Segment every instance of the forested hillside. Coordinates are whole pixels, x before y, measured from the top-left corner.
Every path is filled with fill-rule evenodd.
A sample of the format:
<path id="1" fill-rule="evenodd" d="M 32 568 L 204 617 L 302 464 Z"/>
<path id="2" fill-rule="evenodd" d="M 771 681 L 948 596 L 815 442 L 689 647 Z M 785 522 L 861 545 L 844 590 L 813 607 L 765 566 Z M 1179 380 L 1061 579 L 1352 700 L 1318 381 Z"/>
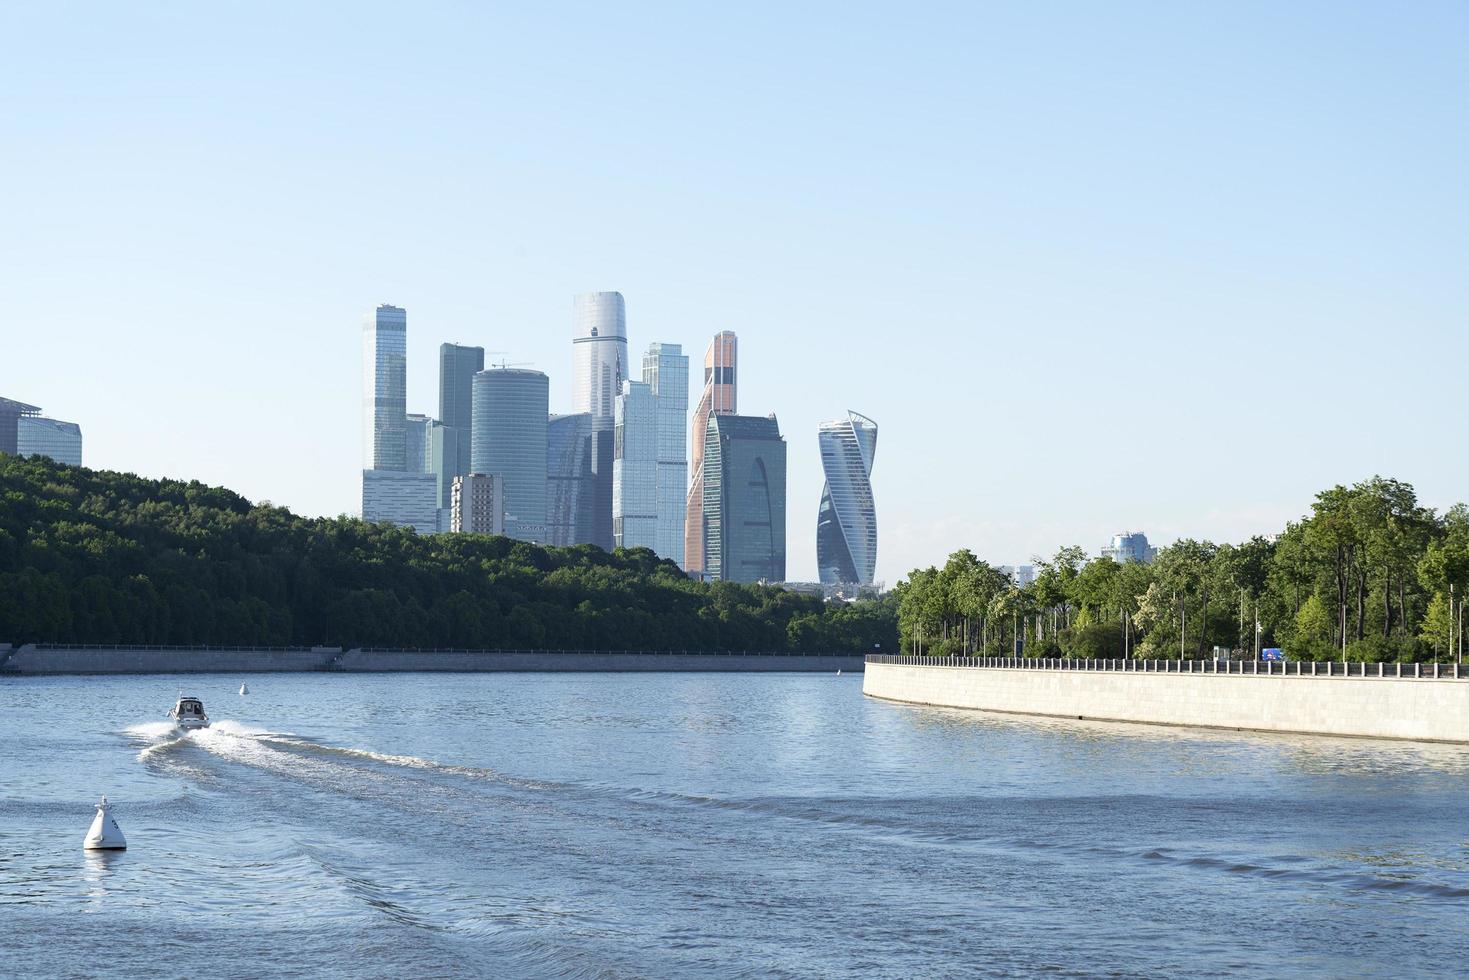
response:
<path id="1" fill-rule="evenodd" d="M 1452 659 L 1462 645 L 1464 600 L 1469 589 L 1469 509 L 1460 503 L 1441 515 L 1420 505 L 1411 485 L 1376 476 L 1354 486 L 1337 486 L 1318 494 L 1307 515 L 1278 534 L 1234 544 L 1185 539 L 1161 550 L 1153 564 L 1119 564 L 1107 558 L 1089 560 L 1081 547 L 1064 548 L 1049 560 L 1037 560 L 1035 582 L 1023 589 L 966 549 L 954 553 L 943 568 L 916 569 L 896 590 L 905 652 L 1011 654 L 1017 637 L 1026 656 L 1179 658 L 1212 656 L 1216 646 L 1253 655 L 1257 617 L 1262 646 L 1279 646 L 1293 659 L 1374 661 Z"/>
<path id="2" fill-rule="evenodd" d="M 460 535 L 427 536 L 348 518 L 307 519 L 270 505 L 256 505 L 224 488 L 64 466 L 45 459 L 0 455 L 0 641 L 116 644 L 307 645 L 491 648 L 697 649 L 847 651 L 894 648 L 897 638 L 894 606 L 883 601 L 843 605 L 770 587 L 696 583 L 646 549 L 609 554 L 595 547 L 547 548 L 499 537 Z"/>

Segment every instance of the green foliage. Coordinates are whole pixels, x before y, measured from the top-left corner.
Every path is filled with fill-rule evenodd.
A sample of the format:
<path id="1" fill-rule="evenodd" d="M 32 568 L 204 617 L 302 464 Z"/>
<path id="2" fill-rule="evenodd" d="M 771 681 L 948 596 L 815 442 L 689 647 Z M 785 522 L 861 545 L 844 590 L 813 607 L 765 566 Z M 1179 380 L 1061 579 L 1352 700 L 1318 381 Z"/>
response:
<path id="1" fill-rule="evenodd" d="M 1217 648 L 1250 658 L 1256 646 L 1280 645 L 1294 659 L 1424 660 L 1461 650 L 1469 585 L 1469 508 L 1458 504 L 1441 517 L 1419 505 L 1413 487 L 1397 480 L 1375 477 L 1351 486 L 1335 486 L 1316 495 L 1310 514 L 1272 538 L 1256 537 L 1237 545 L 1185 539 L 1161 550 L 1153 564 L 1118 564 L 1107 558 L 1086 561 L 1080 548 L 1064 548 L 1051 559 L 1036 559 L 1036 581 L 1021 590 L 967 550 L 954 553 L 942 569 L 917 570 L 897 587 L 899 628 L 904 652 L 1010 655 L 1018 642 L 1027 655 L 1102 659 L 1125 655 L 1153 658 L 1208 657 Z"/>
<path id="2" fill-rule="evenodd" d="M 216 487 L 63 466 L 42 458 L 0 457 L 0 637 L 8 641 L 119 644 L 298 645 L 577 649 L 741 649 L 860 652 L 897 649 L 897 598 L 845 604 L 772 587 L 696 582 L 646 549 L 608 553 L 591 546 L 551 549 L 499 537 L 468 535 L 419 536 L 410 531 L 345 518 L 305 519 Z"/>

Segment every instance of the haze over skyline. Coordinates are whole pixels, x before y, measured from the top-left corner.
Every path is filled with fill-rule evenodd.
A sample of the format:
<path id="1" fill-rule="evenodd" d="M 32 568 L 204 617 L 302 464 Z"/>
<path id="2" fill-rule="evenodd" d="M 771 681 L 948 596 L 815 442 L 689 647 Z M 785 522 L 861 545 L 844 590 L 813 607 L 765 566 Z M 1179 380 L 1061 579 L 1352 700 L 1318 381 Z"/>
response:
<path id="1" fill-rule="evenodd" d="M 1414 483 L 1425 503 L 1443 508 L 1467 496 L 1461 403 L 1469 306 L 1469 145 L 1461 110 L 1469 82 L 1469 9 L 1460 4 L 1133 5 L 739 8 L 570 5 L 491 11 L 469 6 L 209 7 L 71 5 L 5 9 L 8 152 L 0 156 L 3 394 L 83 426 L 88 466 L 212 482 L 313 515 L 354 511 L 360 477 L 361 315 L 384 301 L 408 310 L 408 412 L 436 413 L 439 343 L 477 344 L 550 375 L 552 412 L 572 411 L 572 295 L 600 289 L 624 294 L 631 361 L 656 340 L 682 344 L 694 370 L 716 331 L 740 336 L 739 412 L 777 415 L 789 447 L 788 578 L 816 580 L 815 524 L 822 483 L 816 426 L 854 410 L 877 421 L 878 579 L 888 584 L 962 546 L 999 565 L 1075 543 L 1094 555 L 1115 532 L 1142 528 L 1156 545 L 1184 536 L 1231 540 L 1278 530 L 1326 486 L 1383 473 Z"/>

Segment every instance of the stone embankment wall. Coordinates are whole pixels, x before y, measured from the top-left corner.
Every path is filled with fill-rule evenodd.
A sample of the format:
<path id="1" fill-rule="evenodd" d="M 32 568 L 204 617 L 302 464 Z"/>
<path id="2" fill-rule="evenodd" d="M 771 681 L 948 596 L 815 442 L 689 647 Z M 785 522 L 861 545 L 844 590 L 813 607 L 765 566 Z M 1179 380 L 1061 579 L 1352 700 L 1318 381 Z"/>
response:
<path id="1" fill-rule="evenodd" d="M 244 648 L 123 648 L 8 646 L 0 643 L 0 676 L 50 674 L 254 673 L 316 671 L 353 672 L 447 671 L 492 672 L 570 671 L 575 672 L 669 672 L 692 671 L 725 672 L 862 672 L 864 664 L 862 655 L 694 652 L 678 653 L 649 652 L 537 651 L 384 651 L 323 647 L 292 649 Z"/>
<path id="2" fill-rule="evenodd" d="M 865 695 L 905 703 L 1066 718 L 1244 730 L 1469 743 L 1469 680 L 1217 674 L 1213 673 L 1160 673 L 901 665 L 868 662 L 862 685 Z"/>

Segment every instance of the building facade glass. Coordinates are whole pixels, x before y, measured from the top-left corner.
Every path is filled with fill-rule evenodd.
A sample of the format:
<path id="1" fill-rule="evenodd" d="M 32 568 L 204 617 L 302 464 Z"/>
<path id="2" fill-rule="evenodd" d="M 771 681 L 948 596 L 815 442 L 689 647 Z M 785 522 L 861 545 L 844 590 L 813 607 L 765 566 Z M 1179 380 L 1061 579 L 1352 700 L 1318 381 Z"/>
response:
<path id="1" fill-rule="evenodd" d="M 435 423 L 434 419 L 421 414 L 407 414 L 405 422 L 405 470 L 409 472 L 431 472 L 430 463 L 430 433 Z"/>
<path id="2" fill-rule="evenodd" d="M 877 524 L 870 476 L 875 455 L 877 425 L 869 419 L 849 410 L 847 419 L 822 423 L 817 433 L 825 479 L 818 512 L 817 531 L 817 554 L 819 577 L 823 584 L 871 584 L 874 578 L 877 549 Z"/>
<path id="3" fill-rule="evenodd" d="M 704 458 L 708 421 L 711 415 L 736 413 L 737 407 L 737 337 L 732 331 L 722 331 L 713 338 L 705 354 L 703 389 L 695 408 L 690 430 L 692 455 L 689 467 L 689 482 L 686 500 L 685 539 L 683 568 L 690 573 L 707 572 L 704 551 L 706 532 L 704 525 Z"/>
<path id="4" fill-rule="evenodd" d="M 648 384 L 630 381 L 624 383 L 623 393 L 616 399 L 613 456 L 612 506 L 614 545 L 620 548 L 655 548 L 657 525 L 657 414 L 656 401 Z"/>
<path id="5" fill-rule="evenodd" d="M 779 582 L 785 579 L 786 446 L 775 419 L 711 413 L 708 420 L 703 453 L 703 509 L 705 578 L 738 582 Z"/>
<path id="6" fill-rule="evenodd" d="M 1109 546 L 1101 549 L 1101 555 L 1120 563 L 1130 562 L 1151 563 L 1156 556 L 1157 549 L 1150 544 L 1144 532 L 1129 532 L 1114 535 Z"/>
<path id="7" fill-rule="evenodd" d="M 559 547 L 593 543 L 593 490 L 595 475 L 593 471 L 593 433 L 590 413 L 551 416 L 548 423 L 547 480 L 547 544 Z"/>
<path id="8" fill-rule="evenodd" d="M 573 403 L 575 412 L 591 414 L 595 428 L 609 430 L 613 427 L 614 401 L 628 375 L 625 306 L 623 296 L 617 292 L 594 292 L 576 295 L 574 299 L 574 380 Z"/>
<path id="9" fill-rule="evenodd" d="M 472 439 L 472 391 L 474 375 L 484 369 L 484 348 L 445 343 L 440 345 L 439 396 L 439 423 L 458 430 L 459 436 L 456 442 L 460 455 L 448 472 L 451 488 L 453 476 L 467 474 L 469 470 Z"/>
<path id="10" fill-rule="evenodd" d="M 652 343 L 643 356 L 643 382 L 650 387 L 656 403 L 657 422 L 656 527 L 653 549 L 661 557 L 683 566 L 685 541 L 688 482 L 687 444 L 688 390 L 688 358 L 677 344 Z"/>
<path id="11" fill-rule="evenodd" d="M 75 466 L 82 466 L 82 434 L 78 424 L 34 415 L 21 415 L 16 422 L 16 454 L 22 456 L 41 455 L 60 463 Z"/>
<path id="12" fill-rule="evenodd" d="M 412 529 L 419 533 L 435 533 L 439 528 L 439 515 L 437 485 L 434 475 L 429 473 L 412 473 L 400 470 L 362 470 L 362 519 L 372 522 L 385 522 Z"/>
<path id="13" fill-rule="evenodd" d="M 472 398 L 471 471 L 475 474 L 497 474 L 504 479 L 505 534 L 516 539 L 544 543 L 547 537 L 547 463 L 549 380 L 543 372 L 513 368 L 492 368 L 475 374 Z"/>
<path id="14" fill-rule="evenodd" d="M 0 452 L 16 455 L 18 447 L 18 430 L 19 420 L 23 417 L 39 415 L 40 407 L 6 398 L 0 397 Z"/>
<path id="15" fill-rule="evenodd" d="M 407 467 L 406 420 L 406 311 L 385 303 L 363 317 L 364 359 L 363 420 L 364 428 L 364 469 L 404 471 Z"/>

